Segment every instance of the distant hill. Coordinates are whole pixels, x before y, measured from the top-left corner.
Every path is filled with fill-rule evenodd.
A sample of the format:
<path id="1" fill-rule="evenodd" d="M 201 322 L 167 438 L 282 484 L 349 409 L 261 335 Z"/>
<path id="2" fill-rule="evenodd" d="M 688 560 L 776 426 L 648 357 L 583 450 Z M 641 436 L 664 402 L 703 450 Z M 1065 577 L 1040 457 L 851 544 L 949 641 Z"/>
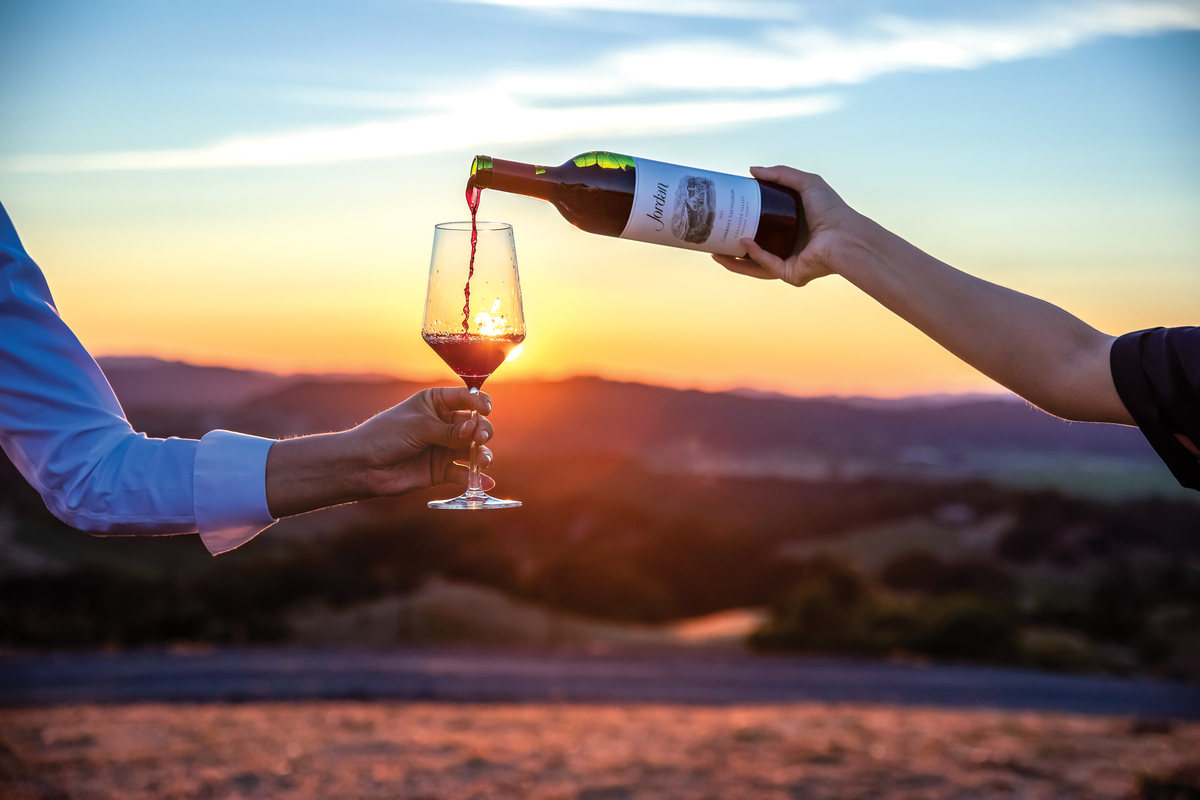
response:
<path id="1" fill-rule="evenodd" d="M 229 409 L 244 403 L 255 397 L 293 383 L 350 380 L 358 381 L 386 379 L 386 376 L 360 375 L 280 375 L 268 372 L 215 366 L 199 366 L 178 361 L 167 361 L 150 357 L 131 357 L 112 356 L 96 359 L 122 403 L 142 408 L 163 408 L 205 411 Z"/>
<path id="2" fill-rule="evenodd" d="M 881 476 L 937 480 L 981 477 L 1021 485 L 1047 485 L 1100 496 L 1126 496 L 1149 492 L 1183 493 L 1136 428 L 1064 421 L 1003 396 L 932 397 L 891 400 L 787 397 L 736 392 L 714 393 L 580 377 L 559 381 L 502 382 L 486 387 L 495 402 L 498 458 L 563 453 L 637 459 L 658 471 L 821 480 Z M 378 376 L 289 376 L 143 359 L 101 359 L 101 363 L 135 425 L 152 434 L 198 436 L 215 426 L 273 437 L 345 429 L 410 396 L 425 384 Z"/>

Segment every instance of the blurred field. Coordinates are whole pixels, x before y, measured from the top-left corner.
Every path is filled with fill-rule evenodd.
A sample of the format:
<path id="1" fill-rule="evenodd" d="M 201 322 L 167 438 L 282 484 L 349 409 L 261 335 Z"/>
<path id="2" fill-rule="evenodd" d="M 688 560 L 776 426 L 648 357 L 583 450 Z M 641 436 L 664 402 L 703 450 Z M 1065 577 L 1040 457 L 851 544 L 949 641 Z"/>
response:
<path id="1" fill-rule="evenodd" d="M 409 595 L 391 597 L 337 611 L 322 605 L 300 606 L 288 618 L 296 645 L 328 647 L 351 645 L 385 647 L 416 642 L 480 646 L 571 648 L 590 652 L 652 650 L 683 648 L 739 651 L 745 638 L 764 622 L 767 614 L 762 609 L 735 609 L 659 625 L 614 624 L 515 600 L 500 592 L 479 586 L 433 578 Z"/>
<path id="2" fill-rule="evenodd" d="M 0 788 L 0 796 L 14 800 L 30 798 L 324 798 L 553 798 L 589 800 L 628 798 L 1081 798 L 1136 797 L 1145 778 L 1177 773 L 1200 754 L 1200 724 L 1095 716 L 920 709 L 862 705 L 786 705 L 713 708 L 664 705 L 457 705 L 449 704 L 299 703 L 294 704 L 85 706 L 0 711 Z"/>

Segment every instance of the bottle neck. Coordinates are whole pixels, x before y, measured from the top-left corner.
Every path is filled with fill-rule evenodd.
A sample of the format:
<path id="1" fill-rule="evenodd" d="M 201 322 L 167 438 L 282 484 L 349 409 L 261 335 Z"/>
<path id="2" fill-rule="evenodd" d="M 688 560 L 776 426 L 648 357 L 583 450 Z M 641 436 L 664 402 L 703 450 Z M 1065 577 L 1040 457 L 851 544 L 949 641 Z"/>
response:
<path id="1" fill-rule="evenodd" d="M 473 164 L 472 181 L 473 185 L 481 189 L 489 189 L 535 197 L 545 200 L 551 200 L 553 192 L 558 183 L 553 173 L 557 173 L 557 168 L 540 166 L 482 156 L 477 156 Z"/>

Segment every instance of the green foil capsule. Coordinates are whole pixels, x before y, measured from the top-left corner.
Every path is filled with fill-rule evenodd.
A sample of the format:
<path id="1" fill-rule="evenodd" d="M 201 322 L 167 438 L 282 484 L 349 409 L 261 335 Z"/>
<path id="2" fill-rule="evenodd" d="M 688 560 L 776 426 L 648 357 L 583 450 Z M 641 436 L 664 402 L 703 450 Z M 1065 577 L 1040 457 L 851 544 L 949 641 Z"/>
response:
<path id="1" fill-rule="evenodd" d="M 619 169 L 636 168 L 636 161 L 634 157 L 603 151 L 593 151 L 579 156 L 573 159 L 573 163 L 579 167 L 585 167 L 595 165 L 605 169 Z"/>

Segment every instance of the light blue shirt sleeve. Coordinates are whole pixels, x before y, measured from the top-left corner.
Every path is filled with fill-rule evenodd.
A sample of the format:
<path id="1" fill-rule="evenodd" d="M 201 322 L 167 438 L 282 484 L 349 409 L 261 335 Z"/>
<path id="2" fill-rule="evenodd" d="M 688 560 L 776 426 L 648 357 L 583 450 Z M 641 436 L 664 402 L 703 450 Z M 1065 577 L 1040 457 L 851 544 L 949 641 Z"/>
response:
<path id="1" fill-rule="evenodd" d="M 0 205 L 0 446 L 41 496 L 52 513 L 70 526 L 101 535 L 157 535 L 198 532 L 209 551 L 215 555 L 239 546 L 276 521 L 268 511 L 265 488 L 266 458 L 273 440 L 222 431 L 211 432 L 198 441 L 178 438 L 154 439 L 133 430 L 99 366 L 59 316 L 43 274 L 24 249 L 6 212 Z"/>

